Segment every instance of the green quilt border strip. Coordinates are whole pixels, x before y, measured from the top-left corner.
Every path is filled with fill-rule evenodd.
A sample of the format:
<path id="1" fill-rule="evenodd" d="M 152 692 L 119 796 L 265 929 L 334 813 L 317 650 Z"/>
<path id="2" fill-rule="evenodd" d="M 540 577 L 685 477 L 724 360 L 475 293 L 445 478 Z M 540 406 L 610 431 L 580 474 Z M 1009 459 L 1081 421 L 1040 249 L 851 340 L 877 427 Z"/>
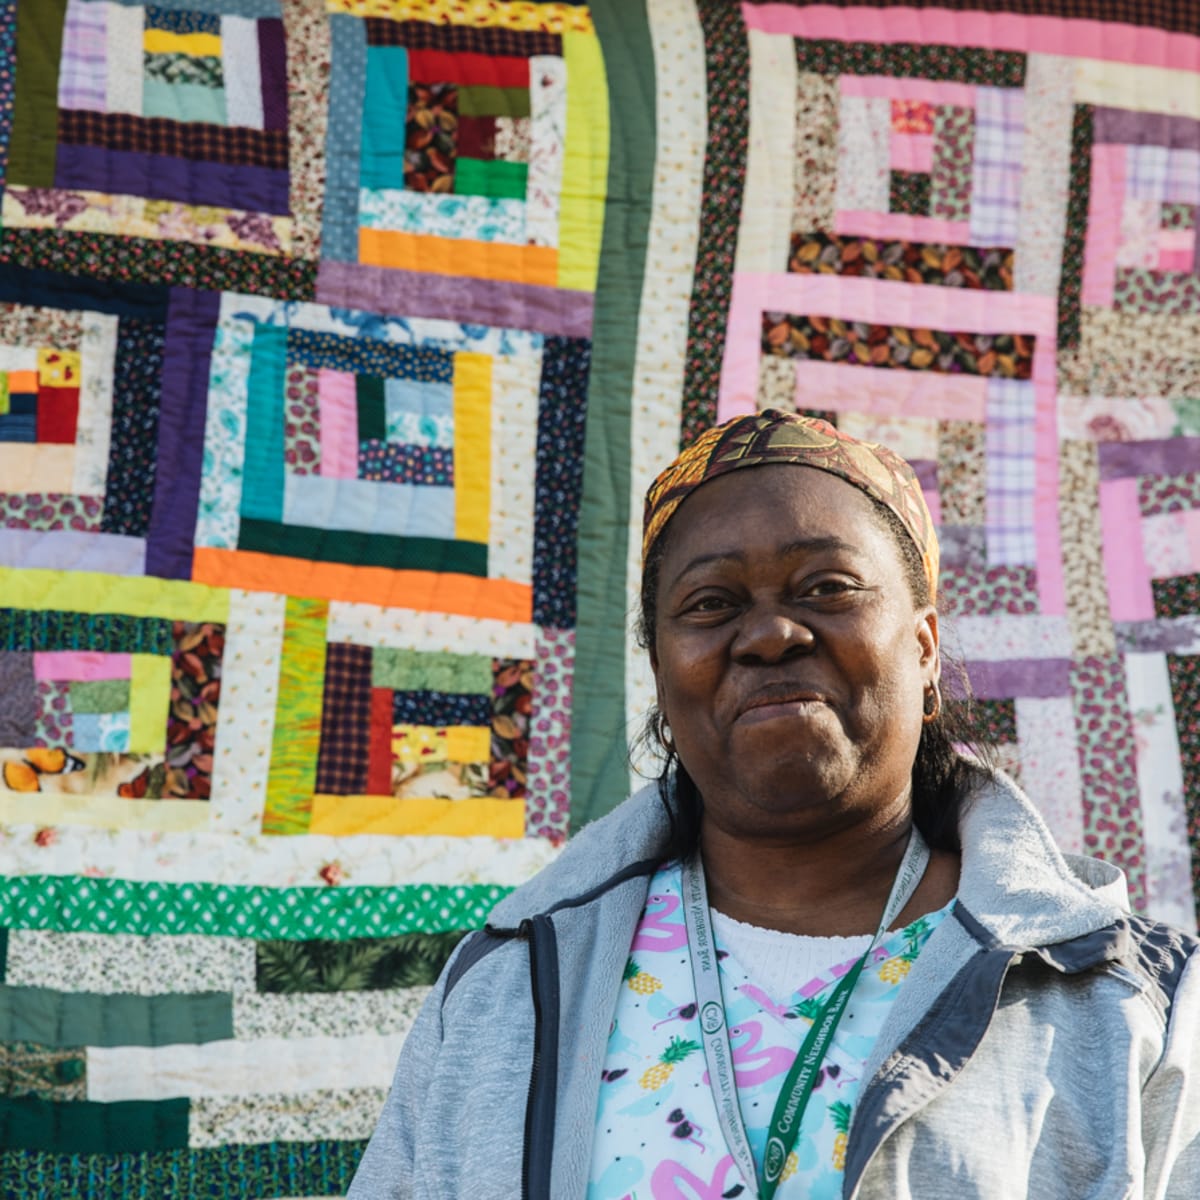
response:
<path id="1" fill-rule="evenodd" d="M 50 988 L 0 985 L 0 1042 L 30 1042 L 59 1049 L 77 1046 L 157 1046 L 178 1043 L 196 1044 L 234 1039 L 233 1002 L 230 993 L 166 993 L 153 996 L 56 991 Z M 162 987 L 170 987 L 171 980 L 163 980 Z"/>
<path id="2" fill-rule="evenodd" d="M 632 382 L 652 199 L 656 147 L 655 80 L 652 44 L 645 5 L 624 0 L 597 0 L 589 6 L 604 58 L 610 106 L 610 152 L 605 217 L 594 311 L 592 356 L 588 391 L 582 496 L 578 532 L 577 611 L 575 679 L 581 682 L 572 716 L 570 824 L 573 831 L 610 810 L 627 795 L 629 775 L 625 725 L 624 647 L 627 615 L 626 572 L 631 456 Z"/>
<path id="3" fill-rule="evenodd" d="M 57 142 L 58 83 L 67 0 L 19 0 L 16 16 L 16 36 L 20 65 L 15 74 L 12 124 L 7 156 L 6 183 L 38 188 L 53 188 Z"/>
<path id="4" fill-rule="evenodd" d="M 187 1149 L 190 1102 L 185 1098 L 151 1101 L 121 1101 L 108 1103 L 82 1100 L 70 1101 L 52 1101 L 31 1097 L 0 1097 L 0 1144 L 8 1150 L 19 1149 L 77 1155 L 127 1153 Z M 44 1195 L 42 1192 L 5 1191 L 6 1195 Z"/>
<path id="5" fill-rule="evenodd" d="M 366 1145 L 366 1141 L 328 1141 L 278 1142 L 137 1154 L 73 1155 L 7 1150 L 0 1153 L 0 1179 L 7 1180 L 15 1195 L 36 1196 L 41 1200 L 76 1200 L 83 1195 L 92 1200 L 119 1200 L 151 1196 L 206 1197 L 212 1200 L 271 1200 L 277 1197 L 345 1195 Z"/>
<path id="6" fill-rule="evenodd" d="M 417 884 L 388 887 L 301 887 L 277 888 L 209 883 L 163 883 L 68 875 L 0 876 L 0 923 L 11 928 L 108 934 L 193 934 L 271 940 L 334 940 L 482 928 L 495 904 L 514 890 L 497 884 L 447 885 Z"/>

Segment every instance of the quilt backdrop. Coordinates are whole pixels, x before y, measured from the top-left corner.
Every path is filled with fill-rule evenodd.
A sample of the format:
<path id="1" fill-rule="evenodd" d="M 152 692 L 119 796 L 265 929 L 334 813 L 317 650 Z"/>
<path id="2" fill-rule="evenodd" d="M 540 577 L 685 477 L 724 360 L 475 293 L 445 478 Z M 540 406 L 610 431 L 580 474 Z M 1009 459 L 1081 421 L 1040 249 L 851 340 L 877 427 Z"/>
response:
<path id="1" fill-rule="evenodd" d="M 770 405 L 821 412 L 854 435 L 883 440 L 914 461 L 941 529 L 945 624 L 1003 753 L 1067 850 L 1102 853 L 1125 868 L 1137 909 L 1194 929 L 1200 876 L 1200 27 L 1195 5 L 1167 0 L 943 0 L 938 7 L 682 0 L 0 0 L 0 1193 L 23 1197 L 302 1197 L 343 1195 L 377 1114 L 406 1028 L 453 945 L 578 828 L 622 799 L 632 776 L 626 743 L 653 692 L 627 625 L 636 583 L 640 494 L 661 465 L 712 421 Z"/>

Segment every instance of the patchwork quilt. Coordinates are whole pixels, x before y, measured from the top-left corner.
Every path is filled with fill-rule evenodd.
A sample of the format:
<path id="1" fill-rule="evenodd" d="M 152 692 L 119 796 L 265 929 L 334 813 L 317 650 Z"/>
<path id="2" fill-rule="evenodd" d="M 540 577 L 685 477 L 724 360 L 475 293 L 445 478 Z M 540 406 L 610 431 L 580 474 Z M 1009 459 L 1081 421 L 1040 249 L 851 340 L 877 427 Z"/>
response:
<path id="1" fill-rule="evenodd" d="M 673 0 L 0 0 L 0 1190 L 17 1197 L 312 1197 L 345 1193 L 416 1010 L 457 941 L 585 822 L 611 809 L 655 762 L 629 747 L 654 692 L 633 635 L 642 492 L 664 463 L 712 422 L 769 405 L 816 412 L 913 460 L 941 532 L 943 622 L 1008 767 L 1035 799 L 1065 850 L 1101 854 L 1126 870 L 1135 909 L 1194 930 L 1200 884 L 1200 21 L 1193 5 L 1165 0 L 945 0 L 896 6 Z"/>

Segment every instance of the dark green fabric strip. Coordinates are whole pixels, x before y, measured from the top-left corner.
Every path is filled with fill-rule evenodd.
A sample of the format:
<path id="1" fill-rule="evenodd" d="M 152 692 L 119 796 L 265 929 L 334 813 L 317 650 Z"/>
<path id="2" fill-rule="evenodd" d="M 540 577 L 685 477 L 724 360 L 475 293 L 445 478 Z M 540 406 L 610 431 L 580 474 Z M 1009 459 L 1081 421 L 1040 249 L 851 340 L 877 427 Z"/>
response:
<path id="1" fill-rule="evenodd" d="M 524 199 L 527 185 L 528 166 L 524 163 L 466 158 L 458 158 L 455 164 L 454 191 L 461 195 L 481 195 L 486 197 Z"/>
<path id="2" fill-rule="evenodd" d="M 16 72 L 12 129 L 8 148 L 6 183 L 43 188 L 54 188 L 57 135 L 57 105 L 59 65 L 67 1 L 63 0 L 19 0 L 16 21 L 16 44 L 19 68 Z"/>
<path id="3" fill-rule="evenodd" d="M 8 1150 L 20 1149 L 68 1154 L 108 1154 L 187 1149 L 189 1102 L 185 1099 L 103 1103 L 87 1101 L 52 1102 L 31 1097 L 0 1098 L 0 1144 Z M 45 1193 L 6 1191 L 7 1195 L 41 1195 Z M 92 1193 L 80 1191 L 80 1196 Z"/>
<path id="4" fill-rule="evenodd" d="M 627 605 L 626 574 L 631 452 L 632 385 L 656 153 L 656 97 L 653 55 L 645 6 L 628 0 L 596 0 L 591 11 L 605 61 L 610 109 L 610 152 L 605 219 L 596 296 L 584 459 L 583 493 L 580 513 L 575 678 L 586 683 L 587 703 L 576 703 L 572 715 L 572 831 L 613 808 L 628 792 L 628 760 L 625 729 L 624 650 Z"/>
<path id="5" fill-rule="evenodd" d="M 0 1042 L 32 1042 L 47 1046 L 157 1046 L 178 1043 L 196 1044 L 234 1038 L 232 996 L 223 993 L 167 994 L 152 996 L 125 994 L 62 993 L 47 988 L 6 986 L 0 986 Z"/>
<path id="6" fill-rule="evenodd" d="M 491 86 L 467 86 L 458 88 L 458 115 L 470 117 L 493 116 L 503 116 L 516 118 L 529 117 L 531 113 L 529 91 L 523 88 L 503 88 Z"/>
<path id="7" fill-rule="evenodd" d="M 173 646 L 171 622 L 158 618 L 145 618 L 109 613 L 96 614 L 49 610 L 15 609 L 0 609 L 0 651 L 34 651 L 88 650 L 110 653 L 170 654 Z"/>
<path id="8" fill-rule="evenodd" d="M 344 1196 L 367 1143 L 363 1141 L 316 1141 L 233 1145 L 201 1150 L 177 1150 L 154 1153 L 65 1156 L 42 1152 L 6 1151 L 0 1154 L 0 1176 L 7 1195 L 40 1200 L 126 1200 L 151 1197 L 204 1198 L 208 1200 L 268 1200 L 290 1196 Z"/>
<path id="9" fill-rule="evenodd" d="M 6 975 L 7 954 L 9 934 L 8 927 L 0 927 L 0 985 L 4 982 Z"/>
<path id="10" fill-rule="evenodd" d="M 350 565 L 456 573 L 487 577 L 487 544 L 413 537 L 403 538 L 387 535 L 278 524 L 242 517 L 238 546 L 243 550 Z"/>
<path id="11" fill-rule="evenodd" d="M 369 439 L 385 441 L 387 432 L 385 386 L 383 378 L 360 374 L 356 379 L 356 394 L 358 429 L 358 439 L 360 443 Z"/>

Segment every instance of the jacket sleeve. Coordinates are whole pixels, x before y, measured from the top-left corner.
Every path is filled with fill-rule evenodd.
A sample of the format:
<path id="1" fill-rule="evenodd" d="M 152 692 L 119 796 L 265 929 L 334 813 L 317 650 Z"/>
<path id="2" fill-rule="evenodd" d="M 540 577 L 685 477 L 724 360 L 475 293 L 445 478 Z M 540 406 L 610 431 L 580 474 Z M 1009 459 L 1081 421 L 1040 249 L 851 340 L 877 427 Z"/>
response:
<path id="1" fill-rule="evenodd" d="M 415 1193 L 415 1136 L 418 1118 L 433 1080 L 443 1039 L 442 1007 L 454 963 L 471 938 L 463 939 L 446 965 L 437 983 L 425 1002 L 404 1042 L 387 1099 L 349 1190 L 347 1200 L 407 1200 Z"/>
<path id="2" fill-rule="evenodd" d="M 1170 1011 L 1163 1054 L 1143 1089 L 1143 1141 L 1146 1153 L 1145 1194 L 1148 1200 L 1193 1200 L 1200 1195 L 1200 950 L 1193 949 L 1184 966 Z"/>

